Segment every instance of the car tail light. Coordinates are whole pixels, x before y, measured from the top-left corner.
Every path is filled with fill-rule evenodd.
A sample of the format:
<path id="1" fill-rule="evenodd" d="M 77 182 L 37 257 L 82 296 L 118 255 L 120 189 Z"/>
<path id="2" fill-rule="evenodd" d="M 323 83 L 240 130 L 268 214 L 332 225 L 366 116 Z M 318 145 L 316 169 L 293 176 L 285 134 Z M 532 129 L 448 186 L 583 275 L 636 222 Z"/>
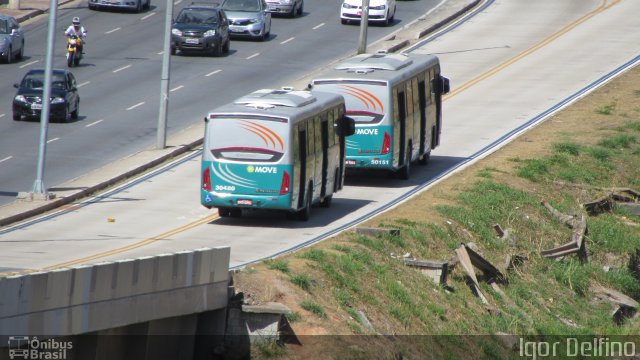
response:
<path id="1" fill-rule="evenodd" d="M 285 195 L 289 193 L 290 189 L 290 176 L 288 172 L 286 171 L 284 171 L 282 180 L 280 192 L 279 194 L 281 195 Z"/>
<path id="2" fill-rule="evenodd" d="M 389 132 L 385 132 L 384 134 L 381 153 L 383 155 L 390 153 L 390 147 L 391 139 L 389 134 L 387 133 Z"/>
<path id="3" fill-rule="evenodd" d="M 202 188 L 207 191 L 212 191 L 212 188 L 210 174 L 210 167 L 208 167 L 203 171 L 202 180 Z"/>

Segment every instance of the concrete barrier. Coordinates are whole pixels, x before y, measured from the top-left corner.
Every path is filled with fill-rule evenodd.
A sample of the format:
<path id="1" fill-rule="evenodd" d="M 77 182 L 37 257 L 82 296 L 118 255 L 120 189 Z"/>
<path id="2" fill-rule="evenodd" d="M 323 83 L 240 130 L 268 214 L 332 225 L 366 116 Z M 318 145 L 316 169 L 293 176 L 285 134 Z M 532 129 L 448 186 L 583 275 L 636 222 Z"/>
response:
<path id="1" fill-rule="evenodd" d="M 75 335 L 129 325 L 224 308 L 227 304 L 228 295 L 230 247 L 207 248 L 168 254 L 87 265 L 9 277 L 0 278 L 0 337 L 19 335 L 61 336 Z"/>

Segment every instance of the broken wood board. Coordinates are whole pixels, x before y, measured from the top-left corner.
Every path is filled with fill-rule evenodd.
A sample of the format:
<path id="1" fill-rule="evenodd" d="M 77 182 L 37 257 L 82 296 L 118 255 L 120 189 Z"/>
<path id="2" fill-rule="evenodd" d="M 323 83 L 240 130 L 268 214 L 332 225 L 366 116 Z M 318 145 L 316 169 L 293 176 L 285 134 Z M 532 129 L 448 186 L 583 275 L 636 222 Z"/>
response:
<path id="1" fill-rule="evenodd" d="M 549 204 L 548 202 L 543 200 L 541 203 L 552 215 L 554 217 L 559 221 L 567 226 L 571 228 L 574 228 L 575 224 L 575 217 L 567 214 L 562 213 Z"/>
<path id="2" fill-rule="evenodd" d="M 467 245 L 464 245 L 471 263 L 472 265 L 481 270 L 486 277 L 488 277 L 488 282 L 491 282 L 492 279 L 503 284 L 507 282 L 505 277 L 502 272 L 476 252 Z"/>
<path id="3" fill-rule="evenodd" d="M 484 304 L 488 304 L 488 301 L 484 295 L 481 291 L 479 285 L 473 266 L 465 245 L 463 245 L 455 249 L 455 252 L 458 258 L 459 262 L 462 266 L 468 277 L 471 281 L 471 285 L 475 294 L 479 297 Z"/>
<path id="4" fill-rule="evenodd" d="M 635 215 L 640 216 L 640 203 L 623 203 L 620 202 L 616 203 L 616 206 L 626 210 Z"/>
<path id="5" fill-rule="evenodd" d="M 417 260 L 415 259 L 405 259 L 404 262 L 406 265 L 416 267 L 420 269 L 420 271 L 435 282 L 441 284 L 446 285 L 447 281 L 448 274 L 449 268 L 449 263 L 446 261 Z"/>

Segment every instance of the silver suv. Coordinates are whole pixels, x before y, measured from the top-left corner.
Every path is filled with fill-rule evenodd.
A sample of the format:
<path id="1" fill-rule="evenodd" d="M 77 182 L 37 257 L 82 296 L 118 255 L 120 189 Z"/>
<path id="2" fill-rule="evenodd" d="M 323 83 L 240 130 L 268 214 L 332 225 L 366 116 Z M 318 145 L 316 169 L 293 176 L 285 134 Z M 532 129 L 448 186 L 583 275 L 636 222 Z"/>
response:
<path id="1" fill-rule="evenodd" d="M 265 0 L 225 0 L 222 6 L 229 20 L 229 34 L 233 37 L 246 37 L 256 39 L 263 41 L 269 37 L 271 29 L 271 14 Z"/>

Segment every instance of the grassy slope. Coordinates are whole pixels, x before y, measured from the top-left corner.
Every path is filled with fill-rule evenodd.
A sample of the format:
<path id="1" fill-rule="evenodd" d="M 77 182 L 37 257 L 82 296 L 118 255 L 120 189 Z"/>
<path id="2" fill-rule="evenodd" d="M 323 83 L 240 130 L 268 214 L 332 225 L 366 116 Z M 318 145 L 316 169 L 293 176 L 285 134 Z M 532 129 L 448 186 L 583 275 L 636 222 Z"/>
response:
<path id="1" fill-rule="evenodd" d="M 370 334 L 408 335 L 422 334 L 441 335 L 461 334 L 490 335 L 501 333 L 524 335 L 593 335 L 640 334 L 640 319 L 631 319 L 618 327 L 611 319 L 611 303 L 595 300 L 590 286 L 601 284 L 640 300 L 640 281 L 633 276 L 628 268 L 630 254 L 640 247 L 640 218 L 618 209 L 610 213 L 588 218 L 587 248 L 590 262 L 582 263 L 573 254 L 560 261 L 541 258 L 539 251 L 569 242 L 571 230 L 554 219 L 540 203 L 544 199 L 565 213 L 576 214 L 582 212 L 580 205 L 606 193 L 588 186 L 640 188 L 640 67 L 636 67 L 485 159 L 400 206 L 369 221 L 365 226 L 401 228 L 400 237 L 367 237 L 348 232 L 297 253 L 246 269 L 235 276 L 236 288 L 245 293 L 248 302 L 279 301 L 294 310 L 289 323 L 304 345 L 262 346 L 253 350 L 258 358 L 392 358 L 398 355 L 427 358 L 502 358 L 515 356 L 498 337 L 423 337 L 307 336 Z M 459 243 L 474 242 L 487 259 L 504 270 L 505 257 L 514 254 L 526 256 L 529 260 L 507 273 L 509 284 L 501 287 L 505 295 L 500 294 L 484 283 L 480 287 L 491 305 L 486 306 L 472 293 L 460 265 L 449 274 L 448 290 L 432 282 L 415 269 L 406 266 L 389 254 L 408 254 L 419 259 L 448 260 Z M 515 236 L 515 245 L 497 238 L 491 227 L 497 223 Z M 363 310 L 375 330 L 368 330 L 357 312 Z M 588 185 L 580 187 L 558 185 L 559 181 Z M 615 269 L 606 273 L 602 266 L 610 266 Z"/>

